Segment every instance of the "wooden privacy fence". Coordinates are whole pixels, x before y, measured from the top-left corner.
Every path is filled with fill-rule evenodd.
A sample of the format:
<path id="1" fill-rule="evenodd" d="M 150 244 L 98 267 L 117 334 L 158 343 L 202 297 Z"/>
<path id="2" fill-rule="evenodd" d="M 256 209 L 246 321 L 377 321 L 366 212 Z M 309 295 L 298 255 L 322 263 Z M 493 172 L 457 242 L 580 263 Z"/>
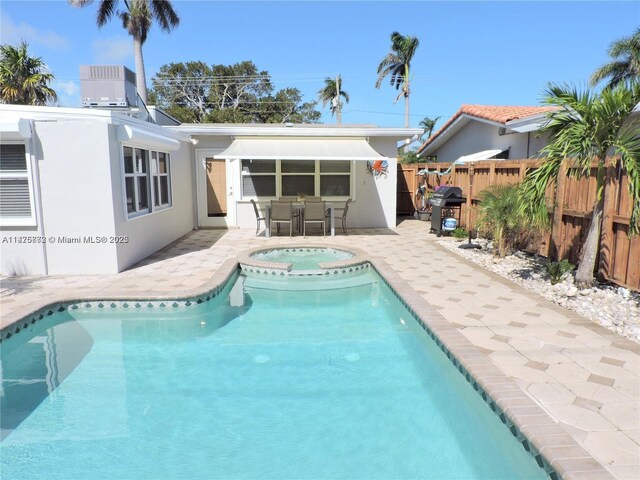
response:
<path id="1" fill-rule="evenodd" d="M 528 170 L 538 168 L 540 160 L 497 160 L 476 162 L 465 165 L 457 165 L 446 175 L 417 176 L 417 172 L 425 167 L 431 171 L 446 172 L 452 165 L 448 163 L 414 164 L 398 164 L 397 215 L 408 215 L 421 208 L 421 203 L 415 191 L 422 185 L 426 185 L 428 190 L 434 190 L 441 185 L 459 186 L 468 200 L 461 210 L 461 226 L 475 231 L 480 192 L 492 185 L 506 185 L 520 183 Z M 608 165 L 607 170 L 604 204 L 602 239 L 598 258 L 598 277 L 640 291 L 640 236 L 630 236 L 630 222 L 632 203 L 628 191 L 628 178 L 620 169 Z M 596 194 L 596 163 L 592 167 L 591 176 L 578 179 L 566 175 L 567 168 L 571 168 L 565 161 L 557 185 L 550 185 L 547 191 L 547 205 L 554 205 L 550 232 L 536 239 L 535 245 L 531 245 L 531 250 L 555 260 L 567 258 L 573 263 L 577 262 L 590 225 L 592 208 Z"/>

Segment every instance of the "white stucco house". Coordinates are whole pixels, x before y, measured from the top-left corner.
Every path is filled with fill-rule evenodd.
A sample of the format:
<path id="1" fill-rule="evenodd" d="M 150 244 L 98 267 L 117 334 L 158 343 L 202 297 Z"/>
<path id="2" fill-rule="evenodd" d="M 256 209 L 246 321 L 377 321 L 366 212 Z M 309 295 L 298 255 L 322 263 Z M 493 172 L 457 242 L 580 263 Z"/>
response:
<path id="1" fill-rule="evenodd" d="M 427 139 L 419 148 L 417 152 L 420 158 L 435 157 L 437 162 L 469 161 L 493 159 L 526 159 L 535 156 L 547 143 L 547 137 L 536 135 L 544 122 L 546 115 L 554 107 L 538 106 L 493 106 L 464 104 L 441 128 Z"/>
<path id="2" fill-rule="evenodd" d="M 337 205 L 350 198 L 349 227 L 395 227 L 397 143 L 422 132 L 418 129 L 380 128 L 374 126 L 191 124 L 180 125 L 160 112 L 150 112 L 162 125 L 140 120 L 127 114 L 91 108 L 65 108 L 0 105 L 0 246 L 2 274 L 72 274 L 115 273 L 127 268 L 195 228 L 215 228 L 256 227 L 251 198 L 263 207 L 277 197 L 300 194 L 318 196 Z M 387 175 L 373 176 L 367 168 L 367 161 L 388 161 Z"/>

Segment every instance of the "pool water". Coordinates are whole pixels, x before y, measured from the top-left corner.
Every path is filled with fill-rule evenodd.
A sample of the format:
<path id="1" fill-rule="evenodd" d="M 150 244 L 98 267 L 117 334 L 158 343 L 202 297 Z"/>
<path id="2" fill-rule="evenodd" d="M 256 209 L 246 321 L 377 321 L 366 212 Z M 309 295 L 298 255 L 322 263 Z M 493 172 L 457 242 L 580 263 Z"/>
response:
<path id="1" fill-rule="evenodd" d="M 507 479 L 546 479 L 546 475 L 373 271 L 364 273 L 369 281 L 349 288 L 296 291 L 252 287 L 234 278 L 223 296 L 205 304 L 189 307 L 125 311 L 88 309 L 57 313 L 2 343 L 2 426 L 4 439 L 0 445 L 2 479 Z M 274 284 L 279 287 L 295 280 L 286 279 Z"/>
<path id="2" fill-rule="evenodd" d="M 331 248 L 317 249 L 288 249 L 283 248 L 257 252 L 251 255 L 254 259 L 262 261 L 271 262 L 292 263 L 291 270 L 317 270 L 319 267 L 319 263 L 328 262 L 334 262 L 348 259 L 354 257 L 353 253 Z"/>

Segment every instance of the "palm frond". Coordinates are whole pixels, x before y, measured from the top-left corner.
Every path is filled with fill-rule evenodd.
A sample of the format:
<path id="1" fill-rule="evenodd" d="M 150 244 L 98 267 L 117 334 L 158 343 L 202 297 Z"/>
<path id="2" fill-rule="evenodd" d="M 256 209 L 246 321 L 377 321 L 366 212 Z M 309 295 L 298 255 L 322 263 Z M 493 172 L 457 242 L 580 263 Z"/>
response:
<path id="1" fill-rule="evenodd" d="M 151 10 L 162 30 L 168 32 L 179 25 L 180 20 L 171 3 L 165 0 L 151 0 Z"/>
<path id="2" fill-rule="evenodd" d="M 96 17 L 96 22 L 99 27 L 103 26 L 115 15 L 116 11 L 118 0 L 101 0 L 98 9 Z M 92 0 L 83 4 L 82 6 L 92 3 Z"/>
<path id="3" fill-rule="evenodd" d="M 629 81 L 640 78 L 640 27 L 632 35 L 623 38 L 612 43 L 608 49 L 608 53 L 611 58 L 610 62 L 598 68 L 592 75 L 590 81 L 592 86 L 608 78 L 606 88 L 615 88 L 619 83 Z"/>
<path id="4" fill-rule="evenodd" d="M 528 171 L 522 184 L 519 193 L 519 212 L 535 226 L 545 228 L 549 226 L 549 206 L 546 200 L 546 194 L 548 185 L 557 179 L 563 159 L 560 156 L 548 157 L 540 167 Z"/>

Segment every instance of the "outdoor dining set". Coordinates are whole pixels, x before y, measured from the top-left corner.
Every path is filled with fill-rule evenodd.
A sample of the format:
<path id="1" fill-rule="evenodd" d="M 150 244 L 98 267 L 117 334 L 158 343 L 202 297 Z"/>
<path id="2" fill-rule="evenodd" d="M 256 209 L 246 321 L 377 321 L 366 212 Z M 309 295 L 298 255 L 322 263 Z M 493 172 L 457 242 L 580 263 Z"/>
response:
<path id="1" fill-rule="evenodd" d="M 321 227 L 323 236 L 326 236 L 328 225 L 331 236 L 335 236 L 335 224 L 337 220 L 341 221 L 343 233 L 347 234 L 346 219 L 351 198 L 346 201 L 341 215 L 336 215 L 333 203 L 324 201 L 319 197 L 308 197 L 281 197 L 277 200 L 272 200 L 264 207 L 264 216 L 260 216 L 260 211 L 255 200 L 250 200 L 253 206 L 257 224 L 256 235 L 260 232 L 260 221 L 265 221 L 265 237 L 269 238 L 271 234 L 271 224 L 276 223 L 276 232 L 280 232 L 280 224 L 288 224 L 290 238 L 293 234 L 294 225 L 299 233 L 301 231 L 306 238 L 308 224 L 316 224 Z"/>

